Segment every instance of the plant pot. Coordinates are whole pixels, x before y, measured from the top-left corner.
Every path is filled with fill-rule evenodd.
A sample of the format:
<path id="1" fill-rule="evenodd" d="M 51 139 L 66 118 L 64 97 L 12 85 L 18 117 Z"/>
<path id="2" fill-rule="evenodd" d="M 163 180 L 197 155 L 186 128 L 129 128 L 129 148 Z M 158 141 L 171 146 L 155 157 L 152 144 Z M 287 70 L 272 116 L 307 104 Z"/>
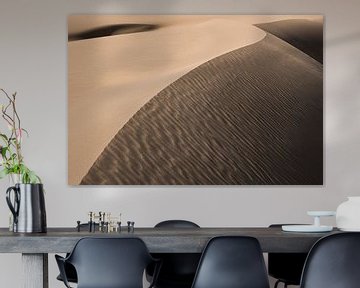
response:
<path id="1" fill-rule="evenodd" d="M 11 173 L 10 175 L 9 173 L 9 182 L 11 186 L 15 186 L 15 184 L 19 184 L 22 183 L 22 175 L 20 174 L 15 174 Z"/>
<path id="2" fill-rule="evenodd" d="M 10 210 L 13 215 L 13 232 L 30 233 L 41 233 L 47 231 L 45 201 L 44 197 L 43 184 L 14 184 L 16 185 L 8 188 L 6 194 L 6 200 Z"/>
<path id="3" fill-rule="evenodd" d="M 360 196 L 355 196 L 357 197 L 348 197 L 348 200 L 340 204 L 337 209 L 336 216 L 336 220 L 337 226 L 340 230 L 345 231 L 360 231 Z"/>

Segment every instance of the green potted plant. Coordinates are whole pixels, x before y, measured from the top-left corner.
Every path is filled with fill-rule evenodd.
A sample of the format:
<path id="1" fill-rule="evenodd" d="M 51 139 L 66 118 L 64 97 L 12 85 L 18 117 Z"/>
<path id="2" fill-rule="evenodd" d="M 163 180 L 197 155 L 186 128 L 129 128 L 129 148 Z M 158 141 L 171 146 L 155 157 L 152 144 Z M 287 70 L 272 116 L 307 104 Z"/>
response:
<path id="1" fill-rule="evenodd" d="M 25 165 L 21 149 L 22 141 L 24 135 L 28 135 L 27 131 L 21 126 L 21 121 L 16 106 L 16 93 L 9 95 L 5 90 L 0 88 L 0 92 L 5 96 L 5 104 L 0 104 L 1 116 L 7 125 L 8 129 L 7 133 L 0 131 L 0 179 L 9 175 L 13 182 L 6 192 L 6 200 L 13 217 L 13 221 L 9 228 L 14 232 L 27 233 L 39 233 L 47 231 L 46 220 L 45 201 L 43 187 L 41 180 L 36 174 Z"/>
<path id="2" fill-rule="evenodd" d="M 1 115 L 8 127 L 8 133 L 0 132 L 0 167 L 2 168 L 0 171 L 0 179 L 1 179 L 9 175 L 13 183 L 41 183 L 41 179 L 31 170 L 25 165 L 21 149 L 22 141 L 24 135 L 28 136 L 28 132 L 21 126 L 21 121 L 16 108 L 16 93 L 9 95 L 4 89 L 0 89 L 6 100 L 6 104 L 0 104 Z"/>

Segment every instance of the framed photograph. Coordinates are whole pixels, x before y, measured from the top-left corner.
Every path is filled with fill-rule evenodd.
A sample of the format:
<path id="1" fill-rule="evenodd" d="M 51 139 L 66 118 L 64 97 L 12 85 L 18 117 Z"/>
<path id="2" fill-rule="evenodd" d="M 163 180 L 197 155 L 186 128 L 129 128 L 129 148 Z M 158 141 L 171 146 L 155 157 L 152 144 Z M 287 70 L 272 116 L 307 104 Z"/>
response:
<path id="1" fill-rule="evenodd" d="M 323 16 L 319 15 L 71 15 L 68 19 L 68 179 L 69 185 L 323 185 Z"/>

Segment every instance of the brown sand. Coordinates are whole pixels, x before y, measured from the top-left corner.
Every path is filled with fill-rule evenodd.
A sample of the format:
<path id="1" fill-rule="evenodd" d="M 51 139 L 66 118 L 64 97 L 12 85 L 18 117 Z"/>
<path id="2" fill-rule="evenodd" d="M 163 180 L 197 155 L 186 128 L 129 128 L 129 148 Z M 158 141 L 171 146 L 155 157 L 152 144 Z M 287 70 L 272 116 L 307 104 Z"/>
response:
<path id="1" fill-rule="evenodd" d="M 136 113 L 116 135 L 83 179 L 81 184 L 191 184 L 217 185 L 230 184 L 260 184 L 318 185 L 323 183 L 322 173 L 323 163 L 323 100 L 322 65 L 296 48 L 274 36 L 268 34 L 265 39 L 255 44 L 228 53 L 209 61 L 193 70 L 163 90 Z"/>
<path id="2" fill-rule="evenodd" d="M 157 29 L 147 32 L 106 37 L 70 42 L 68 46 L 69 68 L 69 144 L 68 148 L 69 184 L 78 184 L 94 162 L 114 136 L 135 113 L 157 93 L 194 68 L 222 54 L 259 41 L 265 36 L 264 32 L 252 25 L 256 23 L 269 22 L 282 19 L 297 18 L 316 19 L 316 16 L 246 16 L 240 15 L 230 16 L 226 15 L 208 16 L 155 16 L 84 15 L 80 16 L 69 16 L 69 34 L 76 34 L 106 26 L 113 26 L 119 24 L 133 24 L 156 25 Z"/>

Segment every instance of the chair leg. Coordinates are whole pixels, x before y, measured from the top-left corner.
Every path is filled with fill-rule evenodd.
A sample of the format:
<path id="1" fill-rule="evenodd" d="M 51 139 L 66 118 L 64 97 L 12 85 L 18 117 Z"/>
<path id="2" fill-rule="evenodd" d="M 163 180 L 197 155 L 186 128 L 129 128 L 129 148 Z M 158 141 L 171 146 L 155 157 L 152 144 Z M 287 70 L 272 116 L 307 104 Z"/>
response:
<path id="1" fill-rule="evenodd" d="M 280 280 L 277 280 L 274 285 L 274 288 L 277 288 L 279 284 L 280 283 L 284 283 L 284 286 L 282 287 L 287 288 L 288 286 L 288 284 L 287 283 Z"/>

